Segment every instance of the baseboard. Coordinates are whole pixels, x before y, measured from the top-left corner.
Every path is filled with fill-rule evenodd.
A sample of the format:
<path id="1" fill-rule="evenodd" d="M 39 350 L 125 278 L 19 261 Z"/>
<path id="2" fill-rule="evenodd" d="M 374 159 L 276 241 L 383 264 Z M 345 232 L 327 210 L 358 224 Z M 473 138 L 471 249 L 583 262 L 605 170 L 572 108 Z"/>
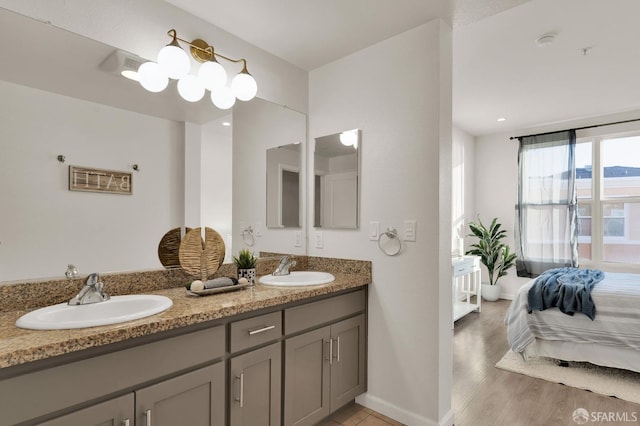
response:
<path id="1" fill-rule="evenodd" d="M 365 393 L 356 398 L 357 403 L 382 414 L 402 423 L 409 426 L 452 426 L 454 417 L 452 409 L 438 422 L 424 417 L 412 412 L 406 410 L 372 395 Z"/>
<path id="2" fill-rule="evenodd" d="M 499 299 L 513 300 L 515 296 L 515 294 L 509 294 L 501 293 L 499 297 L 501 298 Z"/>

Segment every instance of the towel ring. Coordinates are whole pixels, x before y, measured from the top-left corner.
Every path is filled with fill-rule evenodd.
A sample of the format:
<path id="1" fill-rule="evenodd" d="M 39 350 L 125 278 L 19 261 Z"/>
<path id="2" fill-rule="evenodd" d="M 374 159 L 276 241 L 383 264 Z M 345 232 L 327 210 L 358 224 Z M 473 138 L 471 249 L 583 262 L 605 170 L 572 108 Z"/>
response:
<path id="1" fill-rule="evenodd" d="M 251 226 L 249 226 L 244 229 L 240 233 L 242 237 L 244 243 L 249 246 L 253 246 L 255 242 L 254 232 Z"/>
<path id="2" fill-rule="evenodd" d="M 402 250 L 402 240 L 398 236 L 396 228 L 387 228 L 387 230 L 379 235 L 378 240 L 378 245 L 381 251 L 385 254 L 389 256 L 395 256 L 399 254 Z M 391 252 L 386 250 L 382 245 L 382 236 L 386 236 L 388 240 L 392 240 L 396 239 L 398 242 L 398 250 Z"/>

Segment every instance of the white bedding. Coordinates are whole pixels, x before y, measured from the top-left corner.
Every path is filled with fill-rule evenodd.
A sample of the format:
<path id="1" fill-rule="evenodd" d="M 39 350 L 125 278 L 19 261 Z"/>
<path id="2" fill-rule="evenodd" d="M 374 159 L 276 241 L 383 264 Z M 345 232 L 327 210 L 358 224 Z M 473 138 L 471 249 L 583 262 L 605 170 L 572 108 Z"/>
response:
<path id="1" fill-rule="evenodd" d="M 626 350 L 630 349 L 640 351 L 640 274 L 606 273 L 604 279 L 595 285 L 591 295 L 596 308 L 596 315 L 593 321 L 581 313 L 570 316 L 562 313 L 556 308 L 528 313 L 527 292 L 535 280 L 531 281 L 519 289 L 506 314 L 505 323 L 508 328 L 508 338 L 511 349 L 517 353 L 524 354 L 526 349 L 537 340 L 595 344 Z"/>

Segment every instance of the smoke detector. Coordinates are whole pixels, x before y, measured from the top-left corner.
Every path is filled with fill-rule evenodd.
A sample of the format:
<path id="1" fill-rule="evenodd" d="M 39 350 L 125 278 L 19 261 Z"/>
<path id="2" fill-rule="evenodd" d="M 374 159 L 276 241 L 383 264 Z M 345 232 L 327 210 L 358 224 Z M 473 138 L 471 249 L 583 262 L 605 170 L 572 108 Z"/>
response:
<path id="1" fill-rule="evenodd" d="M 547 46 L 553 43 L 558 34 L 555 33 L 547 33 L 542 35 L 535 40 L 536 45 L 540 47 Z"/>
<path id="2" fill-rule="evenodd" d="M 120 50 L 116 50 L 108 56 L 100 65 L 101 70 L 112 73 L 121 75 L 132 80 L 138 81 L 137 74 L 138 68 L 144 63 L 148 61 L 134 54 Z"/>

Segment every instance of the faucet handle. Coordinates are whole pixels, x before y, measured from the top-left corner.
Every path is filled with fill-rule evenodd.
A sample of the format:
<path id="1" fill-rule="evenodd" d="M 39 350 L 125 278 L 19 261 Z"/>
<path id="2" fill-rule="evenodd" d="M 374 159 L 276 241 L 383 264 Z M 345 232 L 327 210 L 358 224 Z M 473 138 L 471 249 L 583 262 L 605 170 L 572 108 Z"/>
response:
<path id="1" fill-rule="evenodd" d="M 99 282 L 99 274 L 97 273 L 90 273 L 85 280 L 85 285 L 88 286 L 95 287 Z"/>

